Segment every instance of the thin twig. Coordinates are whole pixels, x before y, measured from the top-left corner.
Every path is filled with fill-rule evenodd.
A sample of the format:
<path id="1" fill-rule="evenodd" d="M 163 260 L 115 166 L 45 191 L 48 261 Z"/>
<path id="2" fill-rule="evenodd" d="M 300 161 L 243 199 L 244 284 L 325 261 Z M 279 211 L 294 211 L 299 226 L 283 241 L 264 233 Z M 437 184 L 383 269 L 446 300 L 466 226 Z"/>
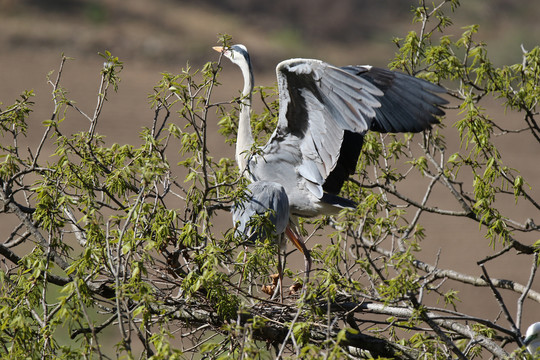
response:
<path id="1" fill-rule="evenodd" d="M 523 292 L 519 298 L 517 302 L 516 321 L 516 326 L 518 330 L 521 328 L 521 324 L 523 307 L 524 302 L 532 286 L 538 266 L 538 253 L 535 253 L 533 257 L 533 262 L 531 268 L 531 272 L 526 286 Z M 521 335 L 519 332 L 517 334 L 520 341 L 521 339 Z"/>
<path id="2" fill-rule="evenodd" d="M 503 299 L 500 293 L 493 284 L 485 267 L 483 263 L 479 265 L 481 268 L 485 278 L 496 299 L 508 322 L 510 323 L 515 334 L 519 334 L 519 330 L 516 325 Z"/>

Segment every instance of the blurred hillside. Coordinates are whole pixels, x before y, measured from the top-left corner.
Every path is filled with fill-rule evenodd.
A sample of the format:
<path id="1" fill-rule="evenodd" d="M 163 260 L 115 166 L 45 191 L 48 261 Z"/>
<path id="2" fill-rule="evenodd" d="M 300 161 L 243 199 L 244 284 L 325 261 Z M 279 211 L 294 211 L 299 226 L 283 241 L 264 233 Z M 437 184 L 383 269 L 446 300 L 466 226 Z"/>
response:
<path id="1" fill-rule="evenodd" d="M 384 0 L 375 1 L 365 0 L 339 0 L 330 2 L 323 0 L 317 0 L 308 2 L 280 0 L 268 2 L 224 0 L 225 1 L 211 0 L 196 1 L 190 0 L 190 4 L 203 4 L 210 9 L 217 9 L 232 16 L 237 16 L 243 22 L 251 27 L 262 31 L 271 29 L 269 33 L 277 39 L 296 41 L 315 47 L 319 42 L 355 46 L 364 42 L 387 41 L 395 36 L 402 36 L 405 29 L 409 29 L 411 17 L 406 14 L 418 5 L 419 1 L 406 1 Z M 537 20 L 540 9 L 540 3 L 534 2 L 503 0 L 483 1 L 469 0 L 463 2 L 454 17 L 458 25 L 471 24 L 481 24 L 488 38 L 496 38 L 503 41 L 496 44 L 495 48 L 511 45 L 508 41 L 535 42 L 540 31 L 540 25 Z"/>
<path id="2" fill-rule="evenodd" d="M 336 62 L 340 59 L 361 62 L 388 62 L 395 49 L 391 41 L 393 37 L 402 37 L 412 28 L 419 27 L 411 24 L 411 10 L 419 3 L 415 0 L 394 1 L 344 0 L 331 1 L 315 0 L 310 2 L 281 0 L 266 2 L 243 0 L 206 0 L 200 1 L 158 0 L 154 1 L 136 0 L 125 2 L 110 0 L 0 0 L 0 51 L 4 54 L 23 49 L 30 50 L 38 56 L 42 52 L 64 52 L 70 56 L 91 55 L 107 49 L 125 59 L 133 61 L 149 61 L 162 65 L 184 63 L 188 60 L 197 64 L 208 60 L 208 48 L 216 42 L 217 33 L 229 33 L 236 41 L 246 43 L 255 53 L 258 66 L 266 69 L 283 57 L 302 56 L 320 57 Z M 526 46 L 533 46 L 540 31 L 540 24 L 537 20 L 540 9 L 540 3 L 521 0 L 495 0 L 489 1 L 467 0 L 452 17 L 456 24 L 454 32 L 458 33 L 461 26 L 472 24 L 481 24 L 481 35 L 501 62 L 511 61 L 512 48 L 522 43 Z"/>
<path id="3" fill-rule="evenodd" d="M 92 111 L 102 59 L 97 53 L 108 50 L 125 62 L 119 93 L 114 96 L 114 106 L 105 107 L 106 117 L 110 118 L 101 132 L 118 134 L 114 141 L 129 142 L 137 138 L 140 127 L 146 125 L 152 114 L 146 98 L 164 71 L 178 73 L 188 62 L 195 67 L 217 59 L 217 54 L 211 50 L 221 32 L 231 35 L 235 41 L 247 45 L 252 55 L 257 85 L 271 85 L 275 82 L 274 67 L 280 60 L 293 57 L 310 57 L 323 59 L 336 65 L 367 64 L 386 66 L 397 50 L 391 39 L 405 36 L 409 30 L 419 31 L 419 24 L 413 24 L 411 9 L 418 5 L 417 0 L 392 1 L 342 0 L 327 2 L 316 0 L 308 2 L 279 0 L 270 2 L 251 1 L 137 0 L 124 1 L 106 0 L 0 0 L 0 103 L 12 103 L 24 89 L 34 89 L 37 94 L 34 119 L 43 120 L 49 116 L 50 88 L 46 82 L 45 75 L 57 67 L 62 53 L 77 60 L 66 65 L 63 85 L 82 108 Z M 451 15 L 454 22 L 448 33 L 460 34 L 464 25 L 481 24 L 479 38 L 487 43 L 492 59 L 497 64 L 521 62 L 520 43 L 529 49 L 537 44 L 536 34 L 540 34 L 540 22 L 536 21 L 540 10 L 540 2 L 501 0 L 468 0 Z M 223 81 L 228 87 L 219 87 L 216 93 L 227 98 L 237 94 L 241 80 L 235 71 L 226 71 Z M 80 124 L 73 120 L 76 127 L 87 126 L 82 119 Z M 30 142 L 40 137 L 30 134 Z"/>
<path id="4" fill-rule="evenodd" d="M 379 1 L 338 0 L 331 2 L 316 0 L 308 2 L 279 0 L 270 2 L 251 1 L 137 0 L 124 1 L 106 0 L 0 0 L 0 103 L 11 103 L 24 89 L 35 89 L 36 95 L 35 119 L 48 118 L 50 89 L 45 80 L 46 73 L 57 68 L 62 53 L 77 60 L 66 65 L 64 85 L 84 110 L 93 107 L 102 58 L 96 54 L 108 50 L 125 62 L 119 94 L 115 95 L 115 105 L 104 110 L 114 121 L 109 121 L 110 131 L 120 131 L 118 142 L 137 138 L 137 130 L 147 123 L 152 114 L 146 98 L 164 71 L 178 73 L 188 62 L 195 67 L 218 58 L 211 46 L 216 45 L 218 34 L 225 33 L 233 36 L 234 41 L 247 45 L 251 52 L 257 85 L 271 85 L 275 82 L 274 67 L 280 60 L 293 57 L 307 57 L 320 58 L 337 65 L 366 64 L 385 66 L 393 57 L 397 47 L 391 42 L 394 37 L 404 37 L 410 29 L 419 31 L 419 24 L 412 24 L 412 9 L 419 4 L 417 0 Z M 529 48 L 537 44 L 536 34 L 540 34 L 540 23 L 536 20 L 540 10 L 540 2 L 501 0 L 468 0 L 451 16 L 455 24 L 448 32 L 460 35 L 462 25 L 481 24 L 479 38 L 487 42 L 492 59 L 498 64 L 521 62 L 520 43 Z M 224 82 L 231 88 L 220 87 L 217 93 L 237 94 L 240 80 L 236 72 L 226 72 Z M 132 125 L 126 131 L 126 120 Z"/>

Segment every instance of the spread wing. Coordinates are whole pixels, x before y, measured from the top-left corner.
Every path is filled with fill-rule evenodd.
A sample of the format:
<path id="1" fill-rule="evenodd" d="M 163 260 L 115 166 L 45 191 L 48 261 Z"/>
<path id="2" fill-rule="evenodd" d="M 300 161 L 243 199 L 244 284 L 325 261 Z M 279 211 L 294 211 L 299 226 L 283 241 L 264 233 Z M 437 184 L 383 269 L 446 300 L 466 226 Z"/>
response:
<path id="1" fill-rule="evenodd" d="M 289 59 L 277 65 L 277 73 L 280 105 L 278 124 L 266 147 L 276 149 L 281 144 L 295 143 L 301 152 L 301 159 L 294 165 L 297 173 L 305 179 L 311 192 L 320 199 L 325 193 L 338 194 L 343 183 L 355 170 L 364 135 L 369 129 L 381 132 L 419 132 L 439 122 L 436 117 L 445 113 L 438 107 L 448 102 L 436 94 L 444 92 L 441 87 L 423 80 L 404 74 L 367 66 L 350 66 L 341 68 L 333 66 L 318 60 L 302 59 Z"/>

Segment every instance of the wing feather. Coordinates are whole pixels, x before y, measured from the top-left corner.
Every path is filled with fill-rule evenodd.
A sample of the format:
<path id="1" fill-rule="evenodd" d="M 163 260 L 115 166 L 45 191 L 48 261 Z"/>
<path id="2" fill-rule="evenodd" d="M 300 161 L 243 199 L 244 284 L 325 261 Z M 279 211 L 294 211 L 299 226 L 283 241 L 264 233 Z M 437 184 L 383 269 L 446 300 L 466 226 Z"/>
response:
<path id="1" fill-rule="evenodd" d="M 284 232 L 289 220 L 290 212 L 288 196 L 283 186 L 277 183 L 268 181 L 258 181 L 248 185 L 246 199 L 232 209 L 233 224 L 237 225 L 236 231 L 240 235 L 244 235 L 249 242 L 255 242 L 256 239 L 262 240 L 273 237 Z M 256 214 L 261 216 L 270 210 L 269 219 L 275 227 L 275 233 L 270 234 L 264 229 L 257 229 L 251 228 L 250 223 L 251 220 Z"/>
<path id="2" fill-rule="evenodd" d="M 436 117 L 445 114 L 439 107 L 448 102 L 436 94 L 444 92 L 439 86 L 411 76 L 369 66 L 350 66 L 338 68 L 318 60 L 302 59 L 291 59 L 279 63 L 276 70 L 278 81 L 280 108 L 277 128 L 264 149 L 271 149 L 276 158 L 287 158 L 278 155 L 279 151 L 290 151 L 295 148 L 299 149 L 300 155 L 287 157 L 299 162 L 286 164 L 303 179 L 302 183 L 316 198 L 322 199 L 325 191 L 333 194 L 337 194 L 346 178 L 354 172 L 363 141 L 363 135 L 369 130 L 384 132 L 418 132 L 429 128 L 438 121 Z M 280 147 L 283 142 L 288 145 Z"/>

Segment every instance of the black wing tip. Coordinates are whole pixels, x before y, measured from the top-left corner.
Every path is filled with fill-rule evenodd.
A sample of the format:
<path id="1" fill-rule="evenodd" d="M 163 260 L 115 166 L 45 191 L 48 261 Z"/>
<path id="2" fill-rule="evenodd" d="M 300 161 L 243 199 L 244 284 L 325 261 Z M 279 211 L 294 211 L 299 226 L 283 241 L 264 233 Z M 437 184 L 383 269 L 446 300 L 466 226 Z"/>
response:
<path id="1" fill-rule="evenodd" d="M 322 198 L 321 200 L 326 203 L 335 206 L 342 208 L 348 208 L 352 209 L 356 208 L 358 204 L 355 202 L 351 200 L 332 194 L 328 193 L 324 193 Z"/>
<path id="2" fill-rule="evenodd" d="M 378 78 L 382 76 L 382 89 L 385 93 L 380 99 L 382 107 L 376 110 L 377 115 L 371 126 L 371 130 L 382 132 L 405 132 L 416 133 L 431 129 L 433 125 L 440 124 L 440 118 L 446 114 L 442 107 L 450 102 L 441 96 L 448 93 L 446 89 L 439 85 L 424 79 L 419 78 L 403 73 L 377 68 L 375 68 L 374 77 Z M 374 83 L 379 86 L 376 81 Z"/>

